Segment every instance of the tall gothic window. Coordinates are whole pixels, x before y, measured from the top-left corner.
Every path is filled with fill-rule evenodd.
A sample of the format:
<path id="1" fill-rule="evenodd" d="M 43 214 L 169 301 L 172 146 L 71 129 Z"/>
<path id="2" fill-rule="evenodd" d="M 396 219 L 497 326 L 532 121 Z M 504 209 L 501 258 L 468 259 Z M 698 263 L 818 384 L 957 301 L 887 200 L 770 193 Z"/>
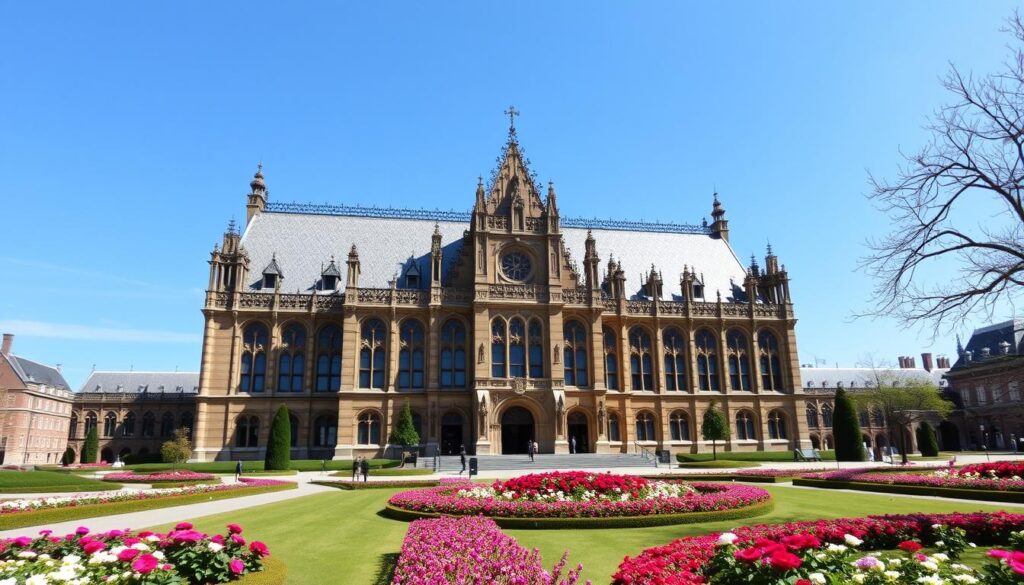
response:
<path id="1" fill-rule="evenodd" d="M 605 359 L 605 366 L 606 388 L 613 390 L 619 389 L 618 370 L 618 365 L 619 361 L 617 351 L 617 340 L 615 332 L 609 328 L 604 328 L 603 335 L 603 347 Z"/>
<path id="2" fill-rule="evenodd" d="M 305 337 L 305 330 L 301 325 L 293 324 L 286 327 L 283 332 L 278 365 L 278 392 L 301 392 L 303 389 Z"/>
<path id="3" fill-rule="evenodd" d="M 456 319 L 450 319 L 442 325 L 440 336 L 440 387 L 445 388 L 462 388 L 466 386 L 466 332 L 462 323 Z"/>
<path id="4" fill-rule="evenodd" d="M 687 386 L 686 378 L 685 351 L 686 341 L 682 334 L 676 328 L 670 328 L 665 331 L 663 336 L 664 352 L 665 387 L 668 391 L 686 390 Z"/>
<path id="5" fill-rule="evenodd" d="M 528 347 L 529 375 L 530 378 L 542 378 L 544 375 L 544 357 L 542 325 L 538 319 L 532 319 L 529 323 L 529 349 Z"/>
<path id="6" fill-rule="evenodd" d="M 767 330 L 762 330 L 758 336 L 758 341 L 760 360 L 760 366 L 762 382 L 762 389 L 767 390 L 781 391 L 783 388 L 782 376 L 778 342 L 774 334 Z"/>
<path id="7" fill-rule="evenodd" d="M 96 414 L 92 412 L 88 412 L 85 417 L 84 431 L 86 437 L 93 430 L 97 428 L 98 420 Z"/>
<path id="8" fill-rule="evenodd" d="M 243 392 L 264 392 L 266 367 L 266 353 L 268 345 L 268 336 L 267 329 L 262 323 L 251 323 L 244 329 L 241 361 L 239 390 Z"/>
<path id="9" fill-rule="evenodd" d="M 114 412 L 108 412 L 105 417 L 104 420 L 103 437 L 113 437 L 116 432 L 117 422 L 117 418 Z"/>
<path id="10" fill-rule="evenodd" d="M 297 417 L 293 414 L 289 414 L 290 432 L 290 445 L 292 449 L 298 447 L 299 427 L 299 421 Z"/>
<path id="11" fill-rule="evenodd" d="M 513 378 L 526 376 L 526 349 L 525 326 L 523 321 L 518 318 L 514 318 L 509 323 L 509 336 L 508 340 L 509 348 L 509 376 Z"/>
<path id="12" fill-rule="evenodd" d="M 609 441 L 614 442 L 621 442 L 620 426 L 619 415 L 613 412 L 608 414 L 608 433 Z"/>
<path id="13" fill-rule="evenodd" d="M 160 436 L 163 438 L 168 438 L 173 434 L 174 426 L 174 418 L 172 414 L 168 412 L 163 415 L 161 419 L 160 432 Z"/>
<path id="14" fill-rule="evenodd" d="M 387 344 L 386 339 L 387 331 L 383 323 L 378 319 L 370 319 L 364 323 L 361 332 L 360 367 L 359 379 L 361 388 L 384 388 L 385 353 Z"/>
<path id="15" fill-rule="evenodd" d="M 564 329 L 564 354 L 565 384 L 569 386 L 584 387 L 588 385 L 588 362 L 586 329 L 579 321 L 571 320 L 566 323 Z"/>
<path id="16" fill-rule="evenodd" d="M 636 415 L 636 441 L 656 441 L 655 426 L 653 414 L 646 412 L 641 412 Z"/>
<path id="17" fill-rule="evenodd" d="M 831 405 L 827 404 L 822 406 L 821 412 L 824 427 L 831 428 L 833 425 L 833 409 Z"/>
<path id="18" fill-rule="evenodd" d="M 726 336 L 730 386 L 731 390 L 744 391 L 751 390 L 749 367 L 748 345 L 745 335 L 737 330 L 730 330 Z"/>
<path id="19" fill-rule="evenodd" d="M 418 321 L 409 318 L 401 324 L 400 331 L 399 370 L 398 383 L 399 388 L 424 388 L 425 339 L 423 325 Z"/>
<path id="20" fill-rule="evenodd" d="M 688 414 L 679 410 L 671 414 L 670 419 L 670 425 L 671 437 L 673 441 L 687 441 L 691 440 Z"/>
<path id="21" fill-rule="evenodd" d="M 867 411 L 862 409 L 858 411 L 858 421 L 861 427 L 865 427 L 869 426 L 869 415 Z"/>
<path id="22" fill-rule="evenodd" d="M 259 418 L 255 416 L 243 416 L 236 418 L 235 446 L 241 448 L 253 448 L 258 446 L 259 422 Z"/>
<path id="23" fill-rule="evenodd" d="M 698 381 L 700 390 L 709 391 L 720 391 L 717 368 L 718 362 L 717 358 L 716 339 L 708 330 L 700 330 L 695 337 L 695 345 L 697 356 Z"/>
<path id="24" fill-rule="evenodd" d="M 132 437 L 135 433 L 135 414 L 129 411 L 125 416 L 122 422 L 122 430 L 121 435 L 125 437 Z"/>
<path id="25" fill-rule="evenodd" d="M 642 327 L 633 327 L 629 333 L 629 340 L 630 364 L 633 390 L 653 390 L 653 382 L 650 335 Z"/>
<path id="26" fill-rule="evenodd" d="M 508 377 L 506 354 L 507 346 L 505 321 L 499 317 L 492 320 L 491 333 L 492 337 L 491 342 L 491 349 L 492 377 L 499 378 L 504 378 Z"/>
<path id="27" fill-rule="evenodd" d="M 768 433 L 770 439 L 787 439 L 787 434 L 785 417 L 784 413 L 776 410 L 769 413 L 768 420 Z"/>
<path id="28" fill-rule="evenodd" d="M 358 417 L 358 430 L 357 437 L 359 445 L 375 445 L 380 444 L 381 428 L 381 421 L 379 415 L 374 412 L 365 412 Z"/>
<path id="29" fill-rule="evenodd" d="M 142 422 L 142 436 L 148 438 L 155 437 L 155 416 L 151 411 L 144 414 Z"/>
<path id="30" fill-rule="evenodd" d="M 340 389 L 342 354 L 342 332 L 338 326 L 331 324 L 321 328 L 318 336 L 317 343 L 316 392 L 335 392 Z"/>
<path id="31" fill-rule="evenodd" d="M 314 438 L 314 446 L 319 447 L 327 447 L 334 448 L 337 442 L 337 417 L 324 415 L 317 418 L 314 424 L 315 435 Z"/>
<path id="32" fill-rule="evenodd" d="M 807 423 L 809 427 L 815 428 L 819 426 L 819 422 L 818 411 L 813 404 L 807 404 L 806 409 L 806 413 Z"/>
<path id="33" fill-rule="evenodd" d="M 69 432 L 69 438 L 75 438 L 77 435 L 79 420 L 77 414 L 72 414 L 70 421 Z"/>
<path id="34" fill-rule="evenodd" d="M 757 436 L 753 416 L 748 411 L 740 411 L 736 416 L 736 432 L 738 440 L 756 440 Z"/>

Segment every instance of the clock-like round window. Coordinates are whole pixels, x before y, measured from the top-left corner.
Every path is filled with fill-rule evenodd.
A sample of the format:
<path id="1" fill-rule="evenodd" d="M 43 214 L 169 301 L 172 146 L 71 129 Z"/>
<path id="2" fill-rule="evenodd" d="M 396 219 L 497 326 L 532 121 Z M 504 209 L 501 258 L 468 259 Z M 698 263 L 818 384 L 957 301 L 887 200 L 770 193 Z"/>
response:
<path id="1" fill-rule="evenodd" d="M 529 256 L 521 252 L 510 252 L 503 256 L 501 262 L 502 273 L 510 280 L 521 282 L 526 280 L 529 276 L 531 272 L 531 264 Z"/>

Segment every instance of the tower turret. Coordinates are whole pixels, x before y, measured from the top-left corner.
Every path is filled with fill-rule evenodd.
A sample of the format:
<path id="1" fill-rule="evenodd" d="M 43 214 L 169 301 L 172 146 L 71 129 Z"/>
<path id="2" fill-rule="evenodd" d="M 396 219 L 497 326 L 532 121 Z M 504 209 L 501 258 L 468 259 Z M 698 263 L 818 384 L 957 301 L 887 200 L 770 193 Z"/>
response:
<path id="1" fill-rule="evenodd" d="M 246 226 L 250 223 L 253 217 L 264 210 L 266 206 L 268 198 L 268 192 L 266 188 L 262 171 L 262 163 L 261 160 L 250 184 L 251 191 L 248 195 Z"/>
<path id="2" fill-rule="evenodd" d="M 585 242 L 585 253 L 584 258 L 586 287 L 592 291 L 597 291 L 600 287 L 600 282 L 598 276 L 598 272 L 599 258 L 596 249 L 596 242 L 592 234 L 591 230 L 588 230 Z"/>
<path id="3" fill-rule="evenodd" d="M 713 209 L 711 214 L 713 221 L 710 227 L 710 232 L 713 237 L 729 241 L 729 234 L 728 221 L 725 217 L 726 213 L 719 200 L 717 192 L 715 192 L 713 198 Z"/>
<path id="4" fill-rule="evenodd" d="M 346 288 L 358 288 L 359 277 L 360 273 L 360 261 L 356 245 L 353 242 L 353 244 L 348 255 L 347 264 L 347 281 Z"/>
<path id="5" fill-rule="evenodd" d="M 431 287 L 437 287 L 441 286 L 442 270 L 442 237 L 439 230 L 439 226 L 436 222 L 432 236 L 431 243 Z"/>

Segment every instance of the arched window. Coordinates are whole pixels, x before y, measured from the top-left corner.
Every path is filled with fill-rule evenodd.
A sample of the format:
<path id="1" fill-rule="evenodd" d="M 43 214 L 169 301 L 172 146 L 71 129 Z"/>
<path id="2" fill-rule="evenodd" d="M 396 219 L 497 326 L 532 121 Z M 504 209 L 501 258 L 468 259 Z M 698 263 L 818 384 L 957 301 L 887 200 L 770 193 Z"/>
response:
<path id="1" fill-rule="evenodd" d="M 605 366 L 606 388 L 616 390 L 619 388 L 618 371 L 618 359 L 616 333 L 609 328 L 604 328 L 603 333 L 603 345 L 605 360 Z"/>
<path id="2" fill-rule="evenodd" d="M 665 388 L 670 391 L 687 390 L 685 356 L 686 341 L 682 334 L 676 328 L 668 328 L 663 335 L 665 382 Z"/>
<path id="3" fill-rule="evenodd" d="M 86 436 L 93 430 L 97 428 L 98 420 L 96 413 L 88 412 L 85 417 L 84 431 Z"/>
<path id="4" fill-rule="evenodd" d="M 735 391 L 751 391 L 749 368 L 748 344 L 744 334 L 737 330 L 730 330 L 726 336 L 728 361 L 730 381 L 730 388 Z"/>
<path id="5" fill-rule="evenodd" d="M 651 349 L 651 339 L 646 330 L 640 327 L 633 327 L 629 332 L 630 365 L 633 390 L 653 390 L 653 383 Z"/>
<path id="6" fill-rule="evenodd" d="M 753 416 L 748 412 L 742 411 L 736 414 L 736 432 L 738 440 L 756 440 L 757 436 Z"/>
<path id="7" fill-rule="evenodd" d="M 189 439 L 191 440 L 193 436 L 194 424 L 194 418 L 192 412 L 187 412 L 182 414 L 180 421 L 180 428 L 184 428 L 187 429 L 187 434 Z"/>
<path id="8" fill-rule="evenodd" d="M 299 427 L 299 421 L 297 417 L 293 414 L 289 414 L 290 434 L 290 447 L 294 448 L 298 447 Z"/>
<path id="9" fill-rule="evenodd" d="M 636 441 L 656 441 L 655 426 L 653 415 L 647 412 L 641 412 L 636 415 Z"/>
<path id="10" fill-rule="evenodd" d="M 671 414 L 670 419 L 670 427 L 671 437 L 673 441 L 687 441 L 691 440 L 688 414 L 679 410 Z"/>
<path id="11" fill-rule="evenodd" d="M 507 345 L 506 332 L 506 325 L 504 320 L 500 318 L 496 318 L 492 321 L 491 330 L 492 337 L 491 342 L 491 349 L 492 377 L 499 378 L 504 378 L 508 377 L 506 354 Z"/>
<path id="12" fill-rule="evenodd" d="M 708 330 L 700 330 L 695 337 L 695 345 L 697 356 L 698 381 L 700 390 L 709 391 L 719 391 L 720 389 L 718 380 L 716 339 Z"/>
<path id="13" fill-rule="evenodd" d="M 174 428 L 174 418 L 172 414 L 168 412 L 163 415 L 161 419 L 160 434 L 161 438 L 166 438 L 171 436 L 173 432 Z"/>
<path id="14" fill-rule="evenodd" d="M 69 438 L 76 438 L 79 421 L 77 414 L 72 414 L 70 421 L 69 430 Z"/>
<path id="15" fill-rule="evenodd" d="M 881 409 L 874 409 L 871 414 L 873 426 L 880 427 L 884 427 L 884 417 L 883 413 Z"/>
<path id="16" fill-rule="evenodd" d="M 762 382 L 762 389 L 769 390 L 779 391 L 783 390 L 783 385 L 778 342 L 774 334 L 766 330 L 762 330 L 758 336 L 758 340 L 760 360 L 760 366 Z"/>
<path id="17" fill-rule="evenodd" d="M 316 392 L 335 392 L 340 389 L 342 354 L 342 332 L 338 326 L 332 324 L 321 327 L 317 340 Z"/>
<path id="18" fill-rule="evenodd" d="M 314 446 L 318 447 L 335 448 L 337 441 L 337 417 L 324 415 L 317 418 L 314 424 L 315 433 L 314 438 Z"/>
<path id="19" fill-rule="evenodd" d="M 817 435 L 812 434 L 810 437 L 811 444 L 813 449 L 820 449 L 821 447 L 821 443 L 820 439 Z"/>
<path id="20" fill-rule="evenodd" d="M 266 367 L 266 351 L 268 344 L 268 336 L 267 329 L 262 323 L 251 323 L 244 329 L 241 361 L 239 390 L 243 392 L 264 392 Z"/>
<path id="21" fill-rule="evenodd" d="M 808 426 L 813 428 L 819 426 L 819 421 L 818 412 L 816 408 L 813 404 L 807 404 L 806 409 L 806 417 Z"/>
<path id="22" fill-rule="evenodd" d="M 305 337 L 305 330 L 301 325 L 293 324 L 286 327 L 283 332 L 281 346 L 279 351 L 278 386 L 278 392 L 303 392 Z"/>
<path id="23" fill-rule="evenodd" d="M 386 347 L 386 329 L 383 323 L 378 319 L 370 319 L 363 324 L 361 335 L 360 364 L 360 372 L 359 376 L 360 388 L 384 388 L 385 355 Z"/>
<path id="24" fill-rule="evenodd" d="M 579 321 L 571 320 L 564 325 L 564 366 L 565 384 L 569 386 L 584 387 L 588 385 L 588 361 L 586 328 Z"/>
<path id="25" fill-rule="evenodd" d="M 108 412 L 104 418 L 104 422 L 103 437 L 112 437 L 116 434 L 117 420 L 116 414 L 112 412 Z"/>
<path id="26" fill-rule="evenodd" d="M 381 421 L 379 415 L 373 412 L 365 412 L 358 417 L 358 444 L 363 445 L 376 445 L 380 444 L 381 427 Z"/>
<path id="27" fill-rule="evenodd" d="M 420 442 L 423 443 L 425 438 L 423 432 L 422 423 L 422 419 L 421 415 L 417 412 L 413 411 L 411 414 L 412 421 L 414 430 L 416 431 L 418 437 L 420 437 Z"/>
<path id="28" fill-rule="evenodd" d="M 509 323 L 509 336 L 508 340 L 509 346 L 509 376 L 513 378 L 522 377 L 526 376 L 526 348 L 525 326 L 522 320 L 518 318 L 513 318 Z"/>
<path id="29" fill-rule="evenodd" d="M 125 437 L 132 437 L 135 433 L 135 420 L 136 418 L 134 413 L 130 412 L 125 415 L 125 416 L 122 422 L 122 430 L 121 435 Z"/>
<path id="30" fill-rule="evenodd" d="M 865 427 L 869 426 L 869 413 L 865 410 L 862 409 L 858 411 L 858 421 L 861 427 Z"/>
<path id="31" fill-rule="evenodd" d="M 456 319 L 450 319 L 443 324 L 440 334 L 440 387 L 445 388 L 464 388 L 467 382 L 466 373 L 466 332 L 462 323 Z"/>
<path id="32" fill-rule="evenodd" d="M 821 410 L 823 426 L 829 428 L 833 427 L 833 410 L 831 405 L 826 404 L 822 406 Z"/>
<path id="33" fill-rule="evenodd" d="M 532 319 L 529 324 L 529 351 L 528 355 L 529 367 L 529 377 L 535 379 L 544 377 L 544 358 L 543 331 L 541 323 L 538 319 Z"/>
<path id="34" fill-rule="evenodd" d="M 770 439 L 787 439 L 787 434 L 785 417 L 784 413 L 777 411 L 772 411 L 768 417 L 768 433 Z"/>
<path id="35" fill-rule="evenodd" d="M 424 387 L 424 367 L 425 359 L 424 328 L 420 322 L 409 318 L 400 325 L 400 341 L 398 387 L 418 389 Z"/>
<path id="36" fill-rule="evenodd" d="M 608 433 L 609 441 L 614 442 L 621 442 L 620 426 L 619 415 L 613 412 L 608 414 Z"/>
<path id="37" fill-rule="evenodd" d="M 259 426 L 259 419 L 255 416 L 243 416 L 236 419 L 236 437 L 235 446 L 241 448 L 254 448 L 258 446 Z"/>
<path id="38" fill-rule="evenodd" d="M 148 438 L 155 437 L 155 416 L 151 411 L 144 414 L 142 422 L 142 436 Z"/>

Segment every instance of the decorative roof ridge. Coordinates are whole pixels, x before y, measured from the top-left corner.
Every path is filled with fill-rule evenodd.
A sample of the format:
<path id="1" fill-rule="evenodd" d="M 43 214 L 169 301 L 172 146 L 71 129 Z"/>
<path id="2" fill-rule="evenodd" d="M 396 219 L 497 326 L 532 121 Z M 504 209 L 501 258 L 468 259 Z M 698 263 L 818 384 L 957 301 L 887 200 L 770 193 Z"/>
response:
<path id="1" fill-rule="evenodd" d="M 460 222 L 467 223 L 471 221 L 472 215 L 471 211 L 438 210 L 335 204 L 322 204 L 272 201 L 268 203 L 264 211 L 271 213 L 324 215 L 378 218 Z M 655 221 L 587 218 L 562 216 L 560 222 L 562 227 L 627 231 L 674 233 L 705 235 L 710 233 L 710 229 L 705 226 Z"/>

